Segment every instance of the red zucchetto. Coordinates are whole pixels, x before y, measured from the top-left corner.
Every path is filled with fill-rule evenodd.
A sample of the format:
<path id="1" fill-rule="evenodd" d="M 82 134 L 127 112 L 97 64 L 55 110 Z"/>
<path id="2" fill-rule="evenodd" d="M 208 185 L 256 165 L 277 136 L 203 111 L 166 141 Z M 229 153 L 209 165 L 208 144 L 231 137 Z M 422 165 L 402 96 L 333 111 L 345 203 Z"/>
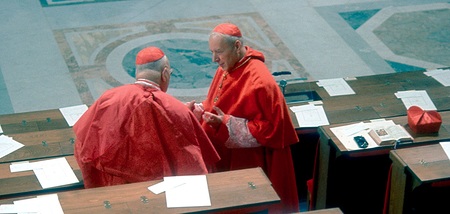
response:
<path id="1" fill-rule="evenodd" d="M 421 107 L 417 106 L 412 106 L 407 110 L 408 124 L 409 126 L 414 133 L 422 134 L 427 133 L 435 133 L 439 132 L 441 124 L 442 124 L 442 118 L 440 114 L 435 110 L 423 110 Z"/>
<path id="2" fill-rule="evenodd" d="M 138 52 L 138 53 L 136 57 L 136 65 L 140 65 L 145 64 L 152 62 L 154 62 L 160 59 L 165 55 L 163 51 L 160 49 L 156 47 L 147 47 Z"/>
<path id="3" fill-rule="evenodd" d="M 213 30 L 213 32 L 221 33 L 227 35 L 239 37 L 243 37 L 242 36 L 240 29 L 235 25 L 230 23 L 224 23 L 217 25 Z"/>

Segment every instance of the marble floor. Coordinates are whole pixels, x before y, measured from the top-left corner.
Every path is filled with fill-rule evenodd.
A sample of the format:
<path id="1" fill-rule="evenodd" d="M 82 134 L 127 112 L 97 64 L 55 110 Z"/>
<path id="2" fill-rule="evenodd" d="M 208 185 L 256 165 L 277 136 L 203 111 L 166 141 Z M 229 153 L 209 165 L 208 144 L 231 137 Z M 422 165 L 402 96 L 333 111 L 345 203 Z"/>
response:
<path id="1" fill-rule="evenodd" d="M 175 71 L 172 78 L 169 93 L 184 101 L 195 99 L 200 100 L 204 97 L 217 65 L 212 63 L 207 41 L 210 30 L 219 22 L 233 22 L 241 28 L 246 44 L 263 52 L 266 56 L 268 67 L 273 71 L 292 71 L 291 75 L 275 78 L 314 80 L 343 77 L 352 77 L 450 66 L 450 4 L 448 0 L 289 0 L 278 1 L 260 0 L 195 1 L 173 0 L 32 0 L 2 0 L 0 4 L 0 114 L 6 114 L 58 108 L 81 104 L 90 104 L 109 88 L 133 82 L 134 56 L 139 49 L 148 45 L 160 46 L 170 58 Z"/>

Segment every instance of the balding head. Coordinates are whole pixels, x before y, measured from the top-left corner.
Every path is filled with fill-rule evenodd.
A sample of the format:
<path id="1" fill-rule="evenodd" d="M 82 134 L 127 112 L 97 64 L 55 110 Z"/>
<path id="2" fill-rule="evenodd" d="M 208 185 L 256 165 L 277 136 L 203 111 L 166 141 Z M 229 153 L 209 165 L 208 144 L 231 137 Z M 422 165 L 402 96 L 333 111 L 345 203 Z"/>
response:
<path id="1" fill-rule="evenodd" d="M 136 74 L 135 72 L 136 79 L 145 79 L 158 83 L 162 91 L 167 91 L 169 83 L 170 77 L 170 65 L 169 61 L 167 57 L 162 50 L 156 47 L 147 47 L 138 52 L 136 59 Z"/>

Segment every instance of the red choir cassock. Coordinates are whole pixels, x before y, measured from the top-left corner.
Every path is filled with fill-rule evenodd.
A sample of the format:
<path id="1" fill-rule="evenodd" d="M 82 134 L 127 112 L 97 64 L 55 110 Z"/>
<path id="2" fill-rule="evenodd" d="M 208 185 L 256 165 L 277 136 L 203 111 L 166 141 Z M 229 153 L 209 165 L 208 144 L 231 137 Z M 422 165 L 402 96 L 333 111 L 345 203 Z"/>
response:
<path id="1" fill-rule="evenodd" d="M 83 175 L 85 188 L 105 186 L 160 179 L 166 176 L 204 174 L 220 159 L 215 149 L 198 121 L 193 114 L 184 104 L 158 89 L 137 84 L 128 84 L 106 91 L 82 116 L 73 127 L 76 136 L 75 149 L 75 156 Z"/>
<path id="2" fill-rule="evenodd" d="M 298 137 L 292 122 L 282 93 L 274 78 L 264 63 L 264 54 L 247 47 L 246 56 L 236 64 L 230 73 L 226 72 L 219 66 L 212 81 L 206 100 L 202 103 L 205 111 L 215 112 L 212 107 L 216 106 L 224 112 L 225 116 L 223 121 L 218 129 L 213 129 L 203 121 L 203 126 L 220 155 L 221 159 L 216 165 L 218 171 L 234 170 L 253 167 L 261 167 L 269 178 L 281 199 L 284 212 L 299 212 L 299 205 L 294 168 L 291 154 L 290 145 L 299 142 Z M 240 138 L 229 132 L 231 126 L 230 117 L 246 119 L 248 130 L 260 146 L 249 148 L 230 148 L 228 141 L 230 137 L 235 140 Z"/>

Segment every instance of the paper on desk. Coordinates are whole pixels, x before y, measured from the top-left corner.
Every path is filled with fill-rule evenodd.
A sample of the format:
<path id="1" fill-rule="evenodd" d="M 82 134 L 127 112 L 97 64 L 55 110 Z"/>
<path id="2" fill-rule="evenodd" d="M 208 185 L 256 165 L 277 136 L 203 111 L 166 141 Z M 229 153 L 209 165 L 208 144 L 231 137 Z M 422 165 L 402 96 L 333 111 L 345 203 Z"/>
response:
<path id="1" fill-rule="evenodd" d="M 17 206 L 14 204 L 3 204 L 1 205 L 0 206 L 0 214 L 6 214 L 17 213 L 21 214 L 23 213 L 27 214 L 31 213 L 33 214 L 38 212 L 32 207 L 29 207 Z"/>
<path id="2" fill-rule="evenodd" d="M 15 151 L 24 146 L 24 145 L 12 139 L 14 138 L 10 137 L 9 137 L 5 135 L 0 135 L 0 158 L 1 158 Z"/>
<path id="3" fill-rule="evenodd" d="M 181 182 L 185 184 L 166 190 L 166 200 L 168 208 L 181 207 L 211 206 L 211 204 L 209 192 L 206 175 L 194 175 L 190 176 L 182 176 L 164 177 L 164 182 L 167 181 L 175 183 L 180 183 Z"/>
<path id="4" fill-rule="evenodd" d="M 426 72 L 424 72 L 425 75 L 430 76 L 437 80 L 439 82 L 444 86 L 450 86 L 450 70 L 448 69 L 433 69 L 435 70 L 430 70 Z"/>
<path id="5" fill-rule="evenodd" d="M 78 106 L 73 106 L 61 108 L 59 109 L 69 126 L 72 127 L 84 113 L 88 109 L 87 105 L 76 105 Z"/>
<path id="6" fill-rule="evenodd" d="M 23 162 L 10 165 L 11 172 L 16 172 L 29 170 L 33 170 L 43 189 L 47 188 L 65 185 L 79 182 L 79 181 L 66 159 L 65 157 L 47 160 L 34 162 L 31 163 L 27 162 Z"/>
<path id="7" fill-rule="evenodd" d="M 396 97 L 401 99 L 407 109 L 413 105 L 421 107 L 424 110 L 436 110 L 436 108 L 434 104 L 429 96 L 425 90 L 420 90 L 414 91 L 416 90 L 413 90 L 409 91 L 400 91 L 396 93 L 395 94 Z"/>
<path id="8" fill-rule="evenodd" d="M 159 183 L 153 185 L 147 188 L 155 194 L 159 194 L 173 188 L 175 188 L 184 184 L 186 183 L 182 180 L 174 180 L 170 181 L 163 181 Z"/>
<path id="9" fill-rule="evenodd" d="M 33 170 L 35 166 L 28 161 L 22 161 L 20 162 L 15 162 L 11 163 L 10 167 L 10 171 L 13 173 L 14 172 L 19 172 Z"/>
<path id="10" fill-rule="evenodd" d="M 450 141 L 448 142 L 440 142 L 440 144 L 442 147 L 448 158 L 450 159 Z"/>
<path id="11" fill-rule="evenodd" d="M 3 130 L 1 126 L 1 123 L 0 125 L 0 134 L 3 134 Z"/>
<path id="12" fill-rule="evenodd" d="M 345 80 L 342 78 L 336 78 L 334 79 L 329 79 L 319 80 L 317 83 L 319 87 L 324 87 L 327 92 L 328 92 L 330 96 L 335 96 L 344 95 L 355 94 L 355 93 Z"/>
<path id="13" fill-rule="evenodd" d="M 14 201 L 14 208 L 21 212 L 17 212 L 19 213 L 28 213 L 51 214 L 62 214 L 64 213 L 58 198 L 58 194 L 53 194 L 49 195 L 46 195 L 38 196 L 34 198 L 27 199 Z"/>
<path id="14" fill-rule="evenodd" d="M 363 148 L 359 148 L 354 140 L 355 135 L 356 136 L 363 136 L 366 140 L 368 142 L 368 146 L 366 149 L 370 148 L 379 147 L 378 146 L 374 140 L 372 139 L 368 133 L 370 130 L 369 126 L 366 124 L 361 122 L 359 123 L 353 124 L 336 127 L 330 128 L 330 129 L 339 140 L 347 149 L 348 150 L 360 150 Z"/>
<path id="15" fill-rule="evenodd" d="M 303 105 L 299 106 L 293 106 L 289 108 L 295 113 L 299 126 L 300 127 L 316 127 L 324 125 L 329 125 L 329 122 L 325 113 L 323 106 L 307 105 Z"/>

